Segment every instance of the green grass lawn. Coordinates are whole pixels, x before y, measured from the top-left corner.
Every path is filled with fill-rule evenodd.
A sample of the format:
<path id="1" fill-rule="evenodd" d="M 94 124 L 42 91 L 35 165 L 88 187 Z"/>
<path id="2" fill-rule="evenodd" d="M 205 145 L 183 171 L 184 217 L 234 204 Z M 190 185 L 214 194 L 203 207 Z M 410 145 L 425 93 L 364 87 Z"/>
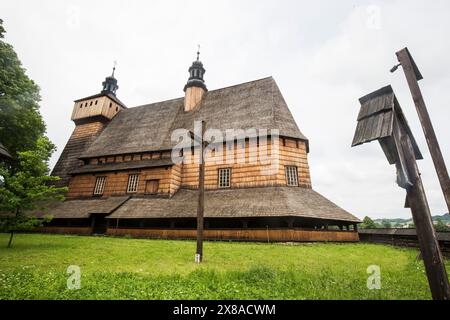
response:
<path id="1" fill-rule="evenodd" d="M 204 247 L 205 261 L 200 265 L 194 264 L 195 241 L 142 240 L 121 238 L 23 234 L 16 235 L 11 249 L 6 248 L 8 234 L 0 234 L 0 299 L 427 299 L 431 298 L 422 262 L 416 262 L 417 251 L 380 245 L 362 244 L 282 244 L 215 242 L 206 242 Z M 378 265 L 381 269 L 381 290 L 368 290 L 366 284 L 368 275 L 366 271 L 369 265 Z M 70 264 L 81 267 L 81 288 L 77 290 L 67 290 L 67 268 Z M 447 259 L 447 270 L 450 264 Z"/>

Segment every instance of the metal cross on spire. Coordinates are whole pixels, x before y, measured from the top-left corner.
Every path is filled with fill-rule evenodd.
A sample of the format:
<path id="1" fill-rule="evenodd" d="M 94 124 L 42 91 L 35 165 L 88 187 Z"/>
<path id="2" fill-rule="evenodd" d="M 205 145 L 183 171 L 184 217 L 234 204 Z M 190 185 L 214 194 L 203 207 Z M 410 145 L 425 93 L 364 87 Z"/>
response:
<path id="1" fill-rule="evenodd" d="M 114 77 L 115 70 L 117 65 L 117 61 L 115 59 L 113 62 L 113 68 L 112 77 Z"/>
<path id="2" fill-rule="evenodd" d="M 200 44 L 198 44 L 197 58 L 197 61 L 199 61 L 200 49 Z"/>

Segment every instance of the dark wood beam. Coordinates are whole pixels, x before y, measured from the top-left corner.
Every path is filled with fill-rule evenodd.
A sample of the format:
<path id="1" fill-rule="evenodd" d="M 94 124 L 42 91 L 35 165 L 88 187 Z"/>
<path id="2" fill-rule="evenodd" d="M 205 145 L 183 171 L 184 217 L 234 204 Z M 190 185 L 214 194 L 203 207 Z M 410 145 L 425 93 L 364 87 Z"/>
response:
<path id="1" fill-rule="evenodd" d="M 198 195 L 197 218 L 197 239 L 196 262 L 201 263 L 203 259 L 203 252 L 204 214 L 204 191 L 205 169 L 205 165 L 204 156 L 205 148 L 204 137 L 206 129 L 206 125 L 205 121 L 202 121 L 202 134 L 200 138 L 199 172 L 199 190 Z"/>
<path id="2" fill-rule="evenodd" d="M 435 167 L 448 209 L 450 212 L 450 179 L 440 147 L 424 100 L 418 82 L 422 77 L 414 61 L 407 48 L 405 48 L 396 53 L 396 54 L 405 74 L 416 108 L 422 127 L 429 149 Z"/>
<path id="3" fill-rule="evenodd" d="M 407 189 L 407 200 L 412 212 L 413 220 L 415 225 L 421 252 L 423 258 L 429 284 L 433 299 L 438 300 L 450 300 L 450 288 L 448 278 L 443 259 L 441 254 L 431 216 L 431 213 L 428 204 L 420 175 L 417 165 L 413 148 L 408 135 L 401 136 L 401 144 L 405 157 L 405 164 L 413 183 L 412 187 Z"/>

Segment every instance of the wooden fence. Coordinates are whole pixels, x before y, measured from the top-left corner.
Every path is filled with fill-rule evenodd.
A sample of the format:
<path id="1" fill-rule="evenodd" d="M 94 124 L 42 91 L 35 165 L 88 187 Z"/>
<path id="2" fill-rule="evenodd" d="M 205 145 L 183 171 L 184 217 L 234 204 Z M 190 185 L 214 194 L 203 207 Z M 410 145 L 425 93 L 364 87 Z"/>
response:
<path id="1" fill-rule="evenodd" d="M 364 242 L 377 243 L 387 244 L 397 246 L 406 247 L 419 248 L 418 240 L 415 229 L 390 228 L 392 229 L 359 229 L 359 235 L 360 241 Z M 438 232 L 437 235 L 438 241 L 443 255 L 450 258 L 450 233 L 446 232 Z"/>
<path id="2" fill-rule="evenodd" d="M 204 239 L 211 240 L 227 240 L 246 241 L 269 242 L 332 242 L 354 242 L 359 240 L 358 233 L 353 231 L 317 230 L 293 229 L 206 229 L 204 232 Z M 173 239 L 196 239 L 196 230 L 190 229 L 153 229 L 109 228 L 106 235 L 123 236 L 130 236 L 138 238 Z"/>

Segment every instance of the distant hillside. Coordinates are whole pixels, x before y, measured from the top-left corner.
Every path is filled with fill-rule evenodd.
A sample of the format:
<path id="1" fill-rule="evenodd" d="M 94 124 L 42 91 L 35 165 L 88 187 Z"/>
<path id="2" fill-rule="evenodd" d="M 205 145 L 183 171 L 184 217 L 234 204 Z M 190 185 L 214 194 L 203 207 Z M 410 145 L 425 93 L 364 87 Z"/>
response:
<path id="1" fill-rule="evenodd" d="M 385 221 L 386 221 L 390 222 L 392 227 L 408 224 L 412 224 L 413 223 L 412 218 L 408 219 L 396 218 L 392 219 L 375 219 L 374 222 L 380 224 Z M 433 221 L 437 221 L 440 220 L 446 224 L 450 223 L 450 214 L 448 213 L 447 213 L 443 215 L 438 215 L 432 216 Z"/>

